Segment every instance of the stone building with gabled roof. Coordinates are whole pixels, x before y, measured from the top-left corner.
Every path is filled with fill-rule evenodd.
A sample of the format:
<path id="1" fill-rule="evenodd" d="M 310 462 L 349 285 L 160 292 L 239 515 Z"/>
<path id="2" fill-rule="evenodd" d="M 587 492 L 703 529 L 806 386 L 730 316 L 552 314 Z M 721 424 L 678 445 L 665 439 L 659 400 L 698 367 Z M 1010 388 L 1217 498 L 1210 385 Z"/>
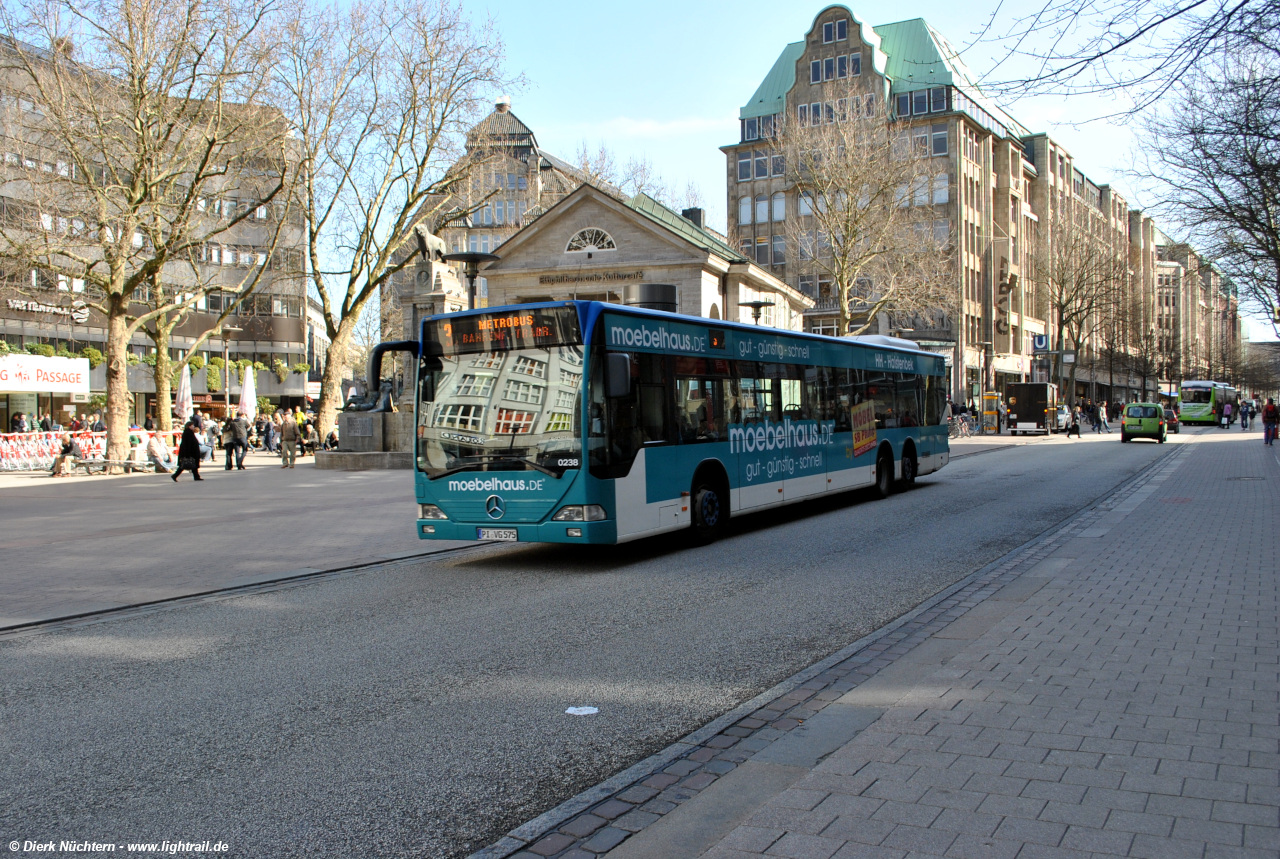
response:
<path id="1" fill-rule="evenodd" d="M 813 301 L 733 249 L 723 237 L 704 226 L 702 209 L 689 209 L 680 214 L 643 193 L 630 199 L 585 183 L 518 231 L 497 249 L 500 259 L 482 270 L 488 282 L 490 306 L 555 300 L 576 299 L 620 302 L 627 284 L 662 283 L 675 285 L 679 313 L 752 322 L 754 314 L 747 302 L 772 302 L 759 309 L 759 324 L 801 331 L 804 311 L 812 306 Z"/>

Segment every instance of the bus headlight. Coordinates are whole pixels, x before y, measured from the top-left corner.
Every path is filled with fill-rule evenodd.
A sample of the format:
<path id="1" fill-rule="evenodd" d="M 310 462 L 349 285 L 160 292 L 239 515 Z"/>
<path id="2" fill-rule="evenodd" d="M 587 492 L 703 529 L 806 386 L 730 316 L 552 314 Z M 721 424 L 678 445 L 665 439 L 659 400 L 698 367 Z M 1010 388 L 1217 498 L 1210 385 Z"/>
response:
<path id="1" fill-rule="evenodd" d="M 419 504 L 419 519 L 426 519 L 443 520 L 448 518 L 438 506 L 430 504 Z"/>
<path id="2" fill-rule="evenodd" d="M 553 521 L 603 521 L 606 517 L 604 509 L 598 505 L 569 505 L 561 508 L 553 517 Z"/>

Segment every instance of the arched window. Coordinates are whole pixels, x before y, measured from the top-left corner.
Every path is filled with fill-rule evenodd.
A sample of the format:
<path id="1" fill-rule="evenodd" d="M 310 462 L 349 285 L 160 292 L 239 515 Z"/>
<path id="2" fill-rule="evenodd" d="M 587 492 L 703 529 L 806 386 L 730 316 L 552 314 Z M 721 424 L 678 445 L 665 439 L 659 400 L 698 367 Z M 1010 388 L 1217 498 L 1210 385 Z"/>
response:
<path id="1" fill-rule="evenodd" d="M 766 195 L 758 195 L 755 199 L 755 221 L 758 223 L 766 223 L 769 221 L 768 198 Z"/>
<path id="2" fill-rule="evenodd" d="M 744 196 L 739 199 L 739 204 L 738 221 L 740 225 L 748 225 L 752 223 L 752 202 L 750 196 Z"/>
<path id="3" fill-rule="evenodd" d="M 781 192 L 773 194 L 772 201 L 772 220 L 776 222 L 785 220 L 785 194 Z"/>
<path id="4" fill-rule="evenodd" d="M 585 228 L 574 234 L 570 239 L 565 249 L 565 253 L 616 250 L 616 245 L 610 235 L 598 228 Z"/>

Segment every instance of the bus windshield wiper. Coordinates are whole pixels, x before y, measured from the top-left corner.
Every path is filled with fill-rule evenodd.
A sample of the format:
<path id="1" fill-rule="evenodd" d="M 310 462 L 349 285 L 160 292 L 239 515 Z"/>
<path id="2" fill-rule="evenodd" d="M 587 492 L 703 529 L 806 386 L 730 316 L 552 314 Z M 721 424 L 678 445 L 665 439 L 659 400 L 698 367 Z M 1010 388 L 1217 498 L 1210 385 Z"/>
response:
<path id="1" fill-rule="evenodd" d="M 481 454 L 464 458 L 474 461 L 447 469 L 430 477 L 432 480 L 469 470 L 481 465 L 492 465 L 506 463 L 523 465 L 547 475 L 559 478 L 563 475 L 563 470 L 557 471 L 542 465 L 530 459 L 509 455 L 504 452 L 497 454 Z"/>

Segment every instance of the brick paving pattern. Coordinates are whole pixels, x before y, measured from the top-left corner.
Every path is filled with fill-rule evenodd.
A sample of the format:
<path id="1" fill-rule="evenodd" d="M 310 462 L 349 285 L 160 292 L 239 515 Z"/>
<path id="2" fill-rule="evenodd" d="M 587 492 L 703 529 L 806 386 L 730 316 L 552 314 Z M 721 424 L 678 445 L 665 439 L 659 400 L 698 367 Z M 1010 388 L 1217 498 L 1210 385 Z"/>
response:
<path id="1" fill-rule="evenodd" d="M 708 859 L 755 857 L 1062 857 L 1088 855 L 1149 857 L 1280 856 L 1280 638 L 1277 627 L 1277 462 L 1255 441 L 1197 443 L 1161 470 L 1153 493 L 1134 487 L 1060 541 L 1051 554 L 1072 559 L 1044 588 L 897 701 L 884 716 L 787 790 L 770 801 L 703 855 Z"/>
<path id="2" fill-rule="evenodd" d="M 474 856 L 561 859 L 601 855 L 673 811 L 742 763 L 1047 559 L 1072 558 L 1033 600 L 957 653 L 931 680 L 906 695 L 876 722 L 722 840 L 707 857 L 955 856 L 1204 855 L 1278 855 L 1277 657 L 1275 571 L 1276 462 L 1260 444 L 1243 441 L 1185 446 L 1054 532 L 987 566 L 760 708 L 686 738 L 684 753 L 618 789 L 565 804 L 539 832 L 527 825 Z"/>

